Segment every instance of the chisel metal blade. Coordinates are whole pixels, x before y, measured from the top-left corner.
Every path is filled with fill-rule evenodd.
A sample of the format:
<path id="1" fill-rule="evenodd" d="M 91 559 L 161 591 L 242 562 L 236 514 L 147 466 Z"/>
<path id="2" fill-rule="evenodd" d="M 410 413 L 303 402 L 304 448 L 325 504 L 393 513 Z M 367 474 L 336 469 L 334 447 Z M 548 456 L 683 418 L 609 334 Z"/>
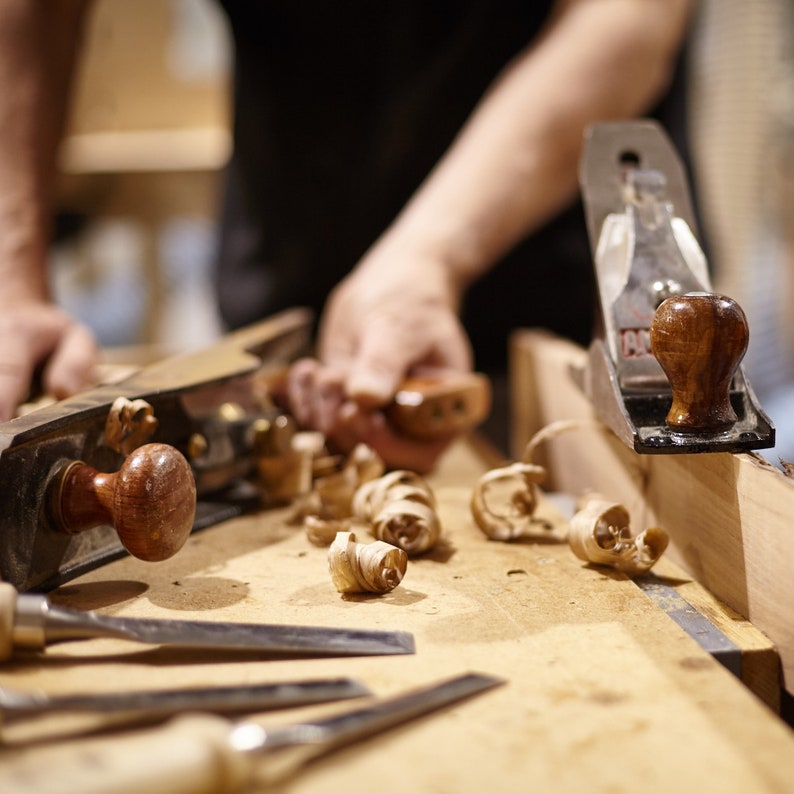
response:
<path id="1" fill-rule="evenodd" d="M 177 648 L 253 652 L 275 655 L 308 656 L 355 656 L 411 654 L 416 651 L 413 636 L 407 632 L 312 626 L 124 618 L 66 608 L 51 604 L 46 595 L 18 594 L 8 583 L 0 583 L 0 660 L 12 656 L 15 649 L 39 650 L 54 642 L 101 637 L 113 637 L 151 645 L 164 645 Z"/>
<path id="2" fill-rule="evenodd" d="M 150 717 L 163 717 L 189 710 L 196 710 L 225 714 L 260 712 L 347 699 L 369 695 L 371 691 L 360 681 L 350 678 L 289 681 L 254 685 L 148 690 L 121 692 L 50 695 L 39 692 L 27 692 L 0 688 L 0 710 L 4 723 L 55 712 L 121 713 Z"/>
<path id="3" fill-rule="evenodd" d="M 0 769 L 0 786 L 5 794 L 52 791 L 55 779 L 59 794 L 107 794 L 111 782 L 113 791 L 128 794 L 138 794 L 143 791 L 162 791 L 198 794 L 220 791 L 268 791 L 268 786 L 279 785 L 307 763 L 350 743 L 367 740 L 376 734 L 457 703 L 505 683 L 502 679 L 476 673 L 463 675 L 389 698 L 378 699 L 359 708 L 327 718 L 269 729 L 252 720 L 235 724 L 215 715 L 191 713 L 158 728 L 97 740 L 93 745 L 71 744 L 67 752 L 51 755 L 48 763 L 42 763 L 40 754 L 20 754 L 5 761 Z M 369 787 L 377 789 L 377 779 Z"/>
<path id="4" fill-rule="evenodd" d="M 291 747 L 302 747 L 307 749 L 303 760 L 321 755 L 474 696 L 504 684 L 504 679 L 476 672 L 464 674 L 392 697 L 379 700 L 368 705 L 326 718 L 304 723 L 299 723 L 266 731 L 248 730 L 249 722 L 236 726 L 230 737 L 230 743 L 234 748 L 265 753 Z"/>
<path id="5" fill-rule="evenodd" d="M 362 706 L 325 718 L 268 729 L 256 722 L 246 721 L 233 725 L 227 736 L 229 751 L 246 756 L 256 765 L 256 779 L 272 783 L 281 782 L 306 764 L 338 749 L 363 740 L 470 698 L 506 683 L 504 679 L 472 671 L 391 697 L 376 700 Z"/>

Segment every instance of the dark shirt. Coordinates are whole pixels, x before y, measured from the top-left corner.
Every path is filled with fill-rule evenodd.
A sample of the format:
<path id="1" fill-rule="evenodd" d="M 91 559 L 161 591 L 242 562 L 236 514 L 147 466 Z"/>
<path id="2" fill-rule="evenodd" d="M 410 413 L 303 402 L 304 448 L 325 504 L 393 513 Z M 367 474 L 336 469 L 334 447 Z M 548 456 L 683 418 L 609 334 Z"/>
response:
<path id="1" fill-rule="evenodd" d="M 553 3 L 522 0 L 322 0 L 310 3 L 282 0 L 222 0 L 230 21 L 235 47 L 234 90 L 234 152 L 227 172 L 218 271 L 218 295 L 223 318 L 230 327 L 238 327 L 292 306 L 310 306 L 319 315 L 329 293 L 391 222 L 447 148 L 497 73 L 539 33 Z M 516 327 L 542 326 L 585 344 L 592 333 L 594 309 L 593 269 L 582 210 L 578 203 L 516 249 L 469 291 L 461 314 L 476 353 L 476 367 L 489 372 L 504 369 L 509 332 Z M 681 102 L 662 112 L 662 119 L 676 142 L 682 143 Z"/>

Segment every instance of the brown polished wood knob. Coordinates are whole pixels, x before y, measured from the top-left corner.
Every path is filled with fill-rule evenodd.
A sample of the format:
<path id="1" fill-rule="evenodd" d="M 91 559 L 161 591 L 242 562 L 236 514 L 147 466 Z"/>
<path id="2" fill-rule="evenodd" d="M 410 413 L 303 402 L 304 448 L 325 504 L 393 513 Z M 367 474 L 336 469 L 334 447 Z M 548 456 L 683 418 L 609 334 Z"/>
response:
<path id="1" fill-rule="evenodd" d="M 113 473 L 102 473 L 85 463 L 78 461 L 66 465 L 56 477 L 51 493 L 51 512 L 57 529 L 70 534 L 75 534 L 100 525 L 110 525 L 115 528 L 124 547 L 135 557 L 148 561 L 160 561 L 173 556 L 185 543 L 193 526 L 196 508 L 196 488 L 193 472 L 185 457 L 174 447 L 159 443 L 150 443 L 137 448 L 127 457 L 119 470 Z"/>
<path id="2" fill-rule="evenodd" d="M 430 441 L 448 439 L 472 429 L 486 418 L 491 406 L 491 387 L 489 379 L 481 373 L 469 372 L 432 377 L 412 376 L 402 382 L 391 405 L 387 407 L 385 413 L 390 423 L 406 436 L 417 440 Z"/>
<path id="3" fill-rule="evenodd" d="M 725 296 L 708 293 L 694 292 L 668 298 L 657 309 L 650 330 L 652 351 L 668 378 L 674 399 L 666 420 L 669 427 L 681 432 L 717 432 L 726 429 L 735 423 L 737 418 L 730 402 L 731 380 L 747 349 L 749 334 L 745 313 L 735 301 Z"/>

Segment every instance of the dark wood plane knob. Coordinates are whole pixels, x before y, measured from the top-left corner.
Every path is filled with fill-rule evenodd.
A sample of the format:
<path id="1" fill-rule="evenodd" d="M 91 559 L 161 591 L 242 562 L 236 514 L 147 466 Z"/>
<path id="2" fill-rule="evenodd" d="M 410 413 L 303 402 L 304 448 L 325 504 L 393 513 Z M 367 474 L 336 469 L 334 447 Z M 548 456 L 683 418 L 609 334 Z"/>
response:
<path id="1" fill-rule="evenodd" d="M 135 557 L 148 561 L 160 561 L 173 556 L 185 543 L 193 527 L 196 508 L 196 489 L 193 471 L 185 458 L 174 446 L 158 443 L 150 443 L 137 448 L 126 458 L 118 472 L 103 473 L 81 461 L 67 464 L 56 477 L 51 495 L 51 508 L 54 521 L 58 529 L 69 534 L 76 534 L 99 525 L 110 525 L 115 528 L 124 547 Z"/>
<path id="2" fill-rule="evenodd" d="M 741 307 L 730 298 L 717 294 L 694 292 L 669 298 L 659 305 L 650 328 L 652 351 L 667 376 L 672 389 L 673 401 L 666 419 L 668 426 L 680 432 L 717 432 L 726 429 L 735 423 L 737 418 L 730 402 L 730 386 L 732 378 L 746 351 L 749 338 L 747 320 Z"/>

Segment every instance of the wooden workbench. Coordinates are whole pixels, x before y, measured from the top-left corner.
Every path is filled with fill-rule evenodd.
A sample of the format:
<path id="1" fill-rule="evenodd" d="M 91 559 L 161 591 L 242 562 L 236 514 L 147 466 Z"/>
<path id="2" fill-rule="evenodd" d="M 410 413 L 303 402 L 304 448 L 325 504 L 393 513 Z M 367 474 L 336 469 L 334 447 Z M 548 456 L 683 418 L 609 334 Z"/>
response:
<path id="1" fill-rule="evenodd" d="M 794 508 L 794 467 L 777 468 L 753 452 L 640 456 L 595 422 L 595 409 L 583 392 L 578 377 L 587 363 L 587 352 L 572 343 L 532 329 L 515 332 L 511 347 L 511 376 L 514 413 L 512 419 L 514 454 L 521 455 L 525 444 L 539 430 L 559 420 L 592 423 L 594 428 L 560 434 L 539 448 L 538 460 L 549 469 L 549 487 L 576 495 L 594 490 L 626 505 L 637 526 L 662 526 L 671 537 L 666 556 L 717 598 L 764 633 L 774 643 L 780 658 L 785 705 L 794 720 L 794 581 L 792 576 L 791 525 Z"/>
<path id="2" fill-rule="evenodd" d="M 583 565 L 561 541 L 504 544 L 484 539 L 467 510 L 471 488 L 484 465 L 471 446 L 462 442 L 451 450 L 432 479 L 439 501 L 446 540 L 433 554 L 411 562 L 402 584 L 389 595 L 341 597 L 328 576 L 325 550 L 309 544 L 302 530 L 287 524 L 288 508 L 238 518 L 196 534 L 173 560 L 153 565 L 126 557 L 59 588 L 51 597 L 58 604 L 116 615 L 230 621 L 252 621 L 407 630 L 415 634 L 417 653 L 411 656 L 273 661 L 168 652 L 118 640 L 98 639 L 50 646 L 45 653 L 8 662 L 0 673 L 2 686 L 55 693 L 256 682 L 345 675 L 357 676 L 380 696 L 473 669 L 505 678 L 506 685 L 315 762 L 276 790 L 300 794 L 377 790 L 379 794 L 425 792 L 757 792 L 794 790 L 794 733 L 646 597 L 630 579 Z M 0 760 L 0 791 L 11 790 L 5 769 L 23 759 L 47 774 L 57 791 L 56 759 L 72 751 L 74 740 L 52 742 L 57 733 L 98 723 L 54 718 L 9 726 Z M 347 708 L 347 703 L 256 716 L 266 724 Z M 78 740 L 101 748 L 124 737 L 106 733 Z M 560 524 L 553 508 L 544 504 L 543 515 Z"/>

